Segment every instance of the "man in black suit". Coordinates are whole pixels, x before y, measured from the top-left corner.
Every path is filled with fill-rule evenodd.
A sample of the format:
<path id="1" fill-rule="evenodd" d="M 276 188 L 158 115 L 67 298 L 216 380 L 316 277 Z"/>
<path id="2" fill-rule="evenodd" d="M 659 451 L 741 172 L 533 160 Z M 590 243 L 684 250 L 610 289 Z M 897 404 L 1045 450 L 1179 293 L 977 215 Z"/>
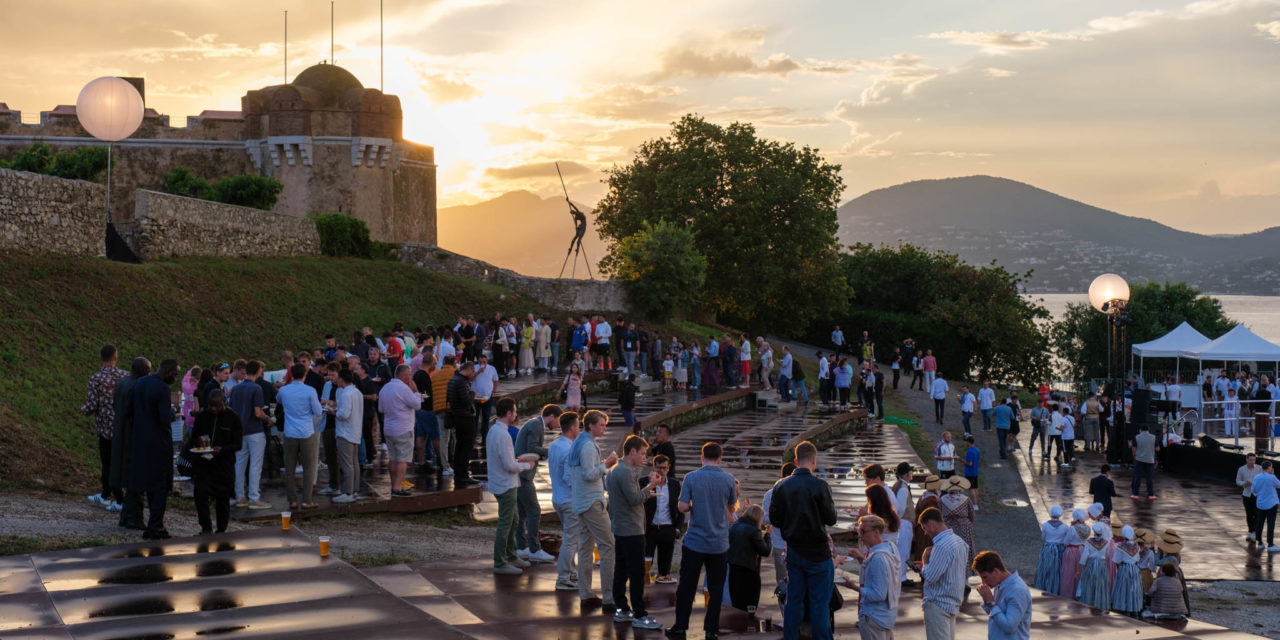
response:
<path id="1" fill-rule="evenodd" d="M 1115 490 L 1114 482 L 1109 478 L 1110 465 L 1103 463 L 1100 468 L 1100 474 L 1092 478 L 1090 482 L 1089 491 L 1095 502 L 1101 504 L 1103 508 L 1103 515 L 1109 517 L 1112 510 L 1112 497 L 1118 495 Z"/>
<path id="2" fill-rule="evenodd" d="M 670 575 L 671 564 L 676 539 L 679 531 L 684 525 L 685 515 L 678 510 L 678 502 L 682 485 L 671 473 L 671 462 L 666 455 L 656 455 L 653 460 L 653 470 L 663 477 L 663 482 L 654 488 L 653 497 L 645 501 L 646 557 L 653 558 L 657 549 L 658 576 L 656 582 L 663 584 L 673 584 L 678 581 Z M 640 484 L 647 487 L 648 477 Z"/>

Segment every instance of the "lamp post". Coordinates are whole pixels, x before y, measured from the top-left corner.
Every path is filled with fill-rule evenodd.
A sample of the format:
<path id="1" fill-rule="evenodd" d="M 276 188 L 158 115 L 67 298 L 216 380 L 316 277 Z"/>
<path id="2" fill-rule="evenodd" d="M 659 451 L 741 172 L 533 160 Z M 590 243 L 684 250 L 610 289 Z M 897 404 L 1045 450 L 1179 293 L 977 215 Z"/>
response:
<path id="1" fill-rule="evenodd" d="M 79 94 L 76 104 L 77 118 L 88 133 L 100 140 L 108 142 L 107 197 L 107 224 L 112 223 L 110 217 L 112 157 L 112 143 L 126 138 L 134 133 L 142 122 L 144 109 L 142 97 L 133 85 L 119 77 L 100 77 L 86 84 Z"/>
<path id="2" fill-rule="evenodd" d="M 1106 273 L 1095 278 L 1090 285 L 1088 292 L 1090 303 L 1094 308 L 1108 316 L 1109 331 L 1107 369 L 1107 379 L 1113 381 L 1113 355 L 1112 346 L 1119 338 L 1119 344 L 1116 351 L 1122 364 L 1123 362 L 1124 327 L 1128 324 L 1127 309 L 1130 292 L 1127 282 L 1118 274 Z"/>

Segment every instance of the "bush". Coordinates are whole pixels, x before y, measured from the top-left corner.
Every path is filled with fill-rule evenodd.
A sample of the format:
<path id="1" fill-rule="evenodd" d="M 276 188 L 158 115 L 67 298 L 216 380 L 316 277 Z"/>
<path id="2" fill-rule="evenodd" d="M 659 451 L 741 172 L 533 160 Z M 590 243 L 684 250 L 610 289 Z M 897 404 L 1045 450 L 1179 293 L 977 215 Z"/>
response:
<path id="1" fill-rule="evenodd" d="M 271 210 L 277 202 L 279 194 L 283 187 L 281 181 L 272 178 L 249 174 L 242 174 L 222 179 L 213 185 L 210 199 L 229 204 L 255 208 L 265 210 Z"/>
<path id="2" fill-rule="evenodd" d="M 204 199 L 211 199 L 211 187 L 208 181 L 193 174 L 188 167 L 179 165 L 163 177 L 163 183 L 161 190 L 167 193 L 189 197 Z"/>
<path id="3" fill-rule="evenodd" d="M 353 257 L 368 258 L 371 254 L 371 243 L 367 226 L 363 220 L 340 213 L 330 213 L 328 214 L 314 214 L 310 216 L 316 225 L 321 243 L 321 250 L 324 255 L 336 257 Z"/>
<path id="4" fill-rule="evenodd" d="M 694 235 L 690 228 L 662 220 L 654 225 L 645 220 L 641 231 L 623 238 L 615 249 L 603 262 L 604 271 L 622 281 L 635 308 L 643 315 L 660 322 L 669 319 L 677 309 L 686 310 L 695 300 L 705 281 L 707 269 L 707 259 L 696 250 Z"/>
<path id="5" fill-rule="evenodd" d="M 25 171 L 43 174 L 47 173 L 48 169 L 52 162 L 53 154 L 51 147 L 47 143 L 37 142 L 31 146 L 18 152 L 11 163 L 11 169 L 19 171 Z"/>
<path id="6" fill-rule="evenodd" d="M 47 169 L 48 174 L 61 178 L 93 181 L 97 181 L 108 165 L 108 148 L 101 146 L 86 146 L 70 151 L 60 152 L 54 155 Z"/>

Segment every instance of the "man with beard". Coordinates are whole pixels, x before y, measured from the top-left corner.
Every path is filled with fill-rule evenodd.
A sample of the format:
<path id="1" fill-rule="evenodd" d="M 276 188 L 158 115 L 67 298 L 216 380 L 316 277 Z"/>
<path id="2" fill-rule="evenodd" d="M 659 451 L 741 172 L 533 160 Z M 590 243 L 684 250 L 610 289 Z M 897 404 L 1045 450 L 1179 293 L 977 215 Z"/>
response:
<path id="1" fill-rule="evenodd" d="M 173 477 L 172 423 L 176 415 L 171 400 L 171 386 L 178 376 L 178 362 L 172 358 L 161 362 L 159 373 L 143 377 L 135 383 L 124 410 L 133 417 L 132 453 L 128 488 L 132 491 L 147 492 L 149 518 L 143 535 L 143 539 L 166 539 L 171 536 L 164 527 L 165 508 Z"/>

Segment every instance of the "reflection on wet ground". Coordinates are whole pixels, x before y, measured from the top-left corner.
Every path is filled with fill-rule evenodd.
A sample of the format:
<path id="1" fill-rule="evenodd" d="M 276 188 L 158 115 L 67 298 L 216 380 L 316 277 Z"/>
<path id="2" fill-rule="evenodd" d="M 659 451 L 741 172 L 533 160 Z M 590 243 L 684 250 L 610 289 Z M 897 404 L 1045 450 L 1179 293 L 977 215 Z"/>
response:
<path id="1" fill-rule="evenodd" d="M 1130 499 L 1132 472 L 1128 468 L 1113 466 L 1111 476 L 1120 495 L 1113 499 L 1114 513 L 1125 524 L 1158 532 L 1168 528 L 1174 528 L 1183 539 L 1182 567 L 1187 578 L 1201 580 L 1274 580 L 1280 578 L 1280 554 L 1257 553 L 1257 546 L 1246 540 L 1247 530 L 1239 488 L 1232 485 L 1156 471 L 1155 477 L 1156 501 L 1148 500 L 1144 482 L 1140 499 Z M 1051 504 L 1061 504 L 1067 513 L 1073 508 L 1085 508 L 1094 501 L 1088 492 L 1090 479 L 1098 474 L 1100 465 L 1106 460 L 1101 454 L 1076 451 L 1076 462 L 1071 469 L 1063 469 L 1051 460 L 1043 462 L 1037 451 L 1028 462 L 1024 451 L 1019 451 L 1018 462 L 1030 479 L 1028 490 L 1039 519 L 1046 521 Z"/>
<path id="2" fill-rule="evenodd" d="M 0 637 L 124 639 L 143 638 L 349 638 L 355 631 L 380 638 L 464 638 L 427 614 L 390 595 L 346 563 L 334 558 L 321 558 L 315 545 L 295 528 L 288 532 L 268 528 L 173 541 L 81 549 L 0 559 Z"/>

